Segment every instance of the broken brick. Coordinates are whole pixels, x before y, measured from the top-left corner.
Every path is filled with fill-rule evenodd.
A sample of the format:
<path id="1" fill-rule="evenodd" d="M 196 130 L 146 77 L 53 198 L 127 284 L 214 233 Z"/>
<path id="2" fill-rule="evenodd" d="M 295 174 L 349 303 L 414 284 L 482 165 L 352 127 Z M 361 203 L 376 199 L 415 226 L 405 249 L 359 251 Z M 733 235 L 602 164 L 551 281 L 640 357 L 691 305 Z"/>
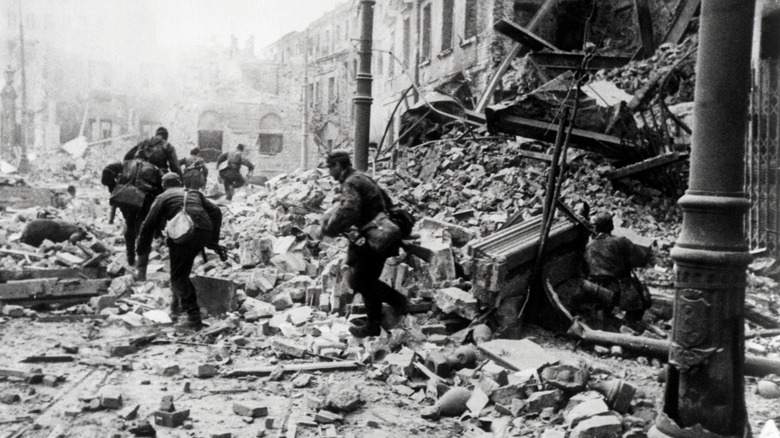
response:
<path id="1" fill-rule="evenodd" d="M 233 411 L 237 414 L 246 417 L 254 418 L 267 416 L 268 410 L 267 406 L 250 401 L 239 401 L 233 403 Z"/>
<path id="2" fill-rule="evenodd" d="M 189 416 L 190 412 L 189 409 L 185 410 L 171 412 L 155 411 L 154 414 L 155 424 L 161 426 L 174 428 L 182 425 Z"/>

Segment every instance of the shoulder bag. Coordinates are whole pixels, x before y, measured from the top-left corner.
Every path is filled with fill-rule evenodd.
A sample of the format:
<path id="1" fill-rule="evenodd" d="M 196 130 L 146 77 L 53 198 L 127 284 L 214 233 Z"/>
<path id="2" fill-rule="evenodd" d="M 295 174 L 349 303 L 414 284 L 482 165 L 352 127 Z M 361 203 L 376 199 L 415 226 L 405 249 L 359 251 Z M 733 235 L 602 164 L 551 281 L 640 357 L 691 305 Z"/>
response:
<path id="1" fill-rule="evenodd" d="M 188 190 L 185 189 L 183 199 L 182 210 L 169 220 L 166 226 L 166 234 L 174 243 L 179 244 L 184 243 L 190 240 L 194 233 L 195 229 L 193 220 L 186 211 L 186 203 L 188 194 Z"/>

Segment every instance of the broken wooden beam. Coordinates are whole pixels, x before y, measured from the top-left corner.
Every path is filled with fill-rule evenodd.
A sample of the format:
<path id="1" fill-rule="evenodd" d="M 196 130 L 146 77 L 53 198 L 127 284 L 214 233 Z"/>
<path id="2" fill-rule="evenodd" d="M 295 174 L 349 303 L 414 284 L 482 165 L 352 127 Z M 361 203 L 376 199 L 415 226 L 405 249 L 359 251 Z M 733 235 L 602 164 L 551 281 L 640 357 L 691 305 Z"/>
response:
<path id="1" fill-rule="evenodd" d="M 663 40 L 663 43 L 668 43 L 677 44 L 681 42 L 685 32 L 699 7 L 701 0 L 682 0 L 678 5 L 675 14 L 675 16 Z"/>
<path id="2" fill-rule="evenodd" d="M 67 278 L 98 279 L 106 276 L 105 268 L 96 267 L 82 268 L 40 268 L 26 267 L 23 269 L 0 269 L 0 283 L 23 280 L 49 278 L 58 278 L 60 279 Z"/>
<path id="3" fill-rule="evenodd" d="M 256 368 L 238 369 L 225 374 L 224 377 L 262 376 L 269 375 L 281 367 L 284 373 L 297 372 L 332 371 L 341 371 L 354 370 L 358 368 L 358 363 L 345 361 L 343 362 L 328 362 L 304 363 L 275 366 L 265 366 Z"/>
<path id="4" fill-rule="evenodd" d="M 75 361 L 75 356 L 71 355 L 41 355 L 37 356 L 29 356 L 19 362 L 26 363 L 55 363 L 70 362 Z"/>
<path id="5" fill-rule="evenodd" d="M 501 132 L 553 143 L 555 139 L 557 128 L 555 124 L 549 122 L 530 119 L 512 114 L 512 108 L 497 104 L 486 109 L 486 117 L 489 130 L 493 133 Z M 571 130 L 570 147 L 586 150 L 611 158 L 625 159 L 631 155 L 633 148 L 624 144 L 619 137 L 594 132 L 577 128 Z"/>
<path id="6" fill-rule="evenodd" d="M 579 69 L 583 64 L 584 53 L 570 52 L 534 52 L 529 54 L 529 58 L 540 68 L 555 76 L 566 71 Z M 630 57 L 615 56 L 593 55 L 584 66 L 586 70 L 593 71 L 604 69 L 612 69 L 624 66 L 630 61 Z"/>
<path id="7" fill-rule="evenodd" d="M 619 168 L 607 173 L 606 177 L 612 181 L 620 179 L 658 168 L 666 165 L 680 161 L 687 158 L 689 154 L 685 153 L 672 152 L 652 157 L 647 159 L 630 165 Z"/>
<path id="8" fill-rule="evenodd" d="M 653 33 L 653 24 L 648 0 L 634 0 L 637 16 L 642 44 L 639 54 L 640 59 L 648 58 L 653 55 L 655 48 Z"/>
<path id="9" fill-rule="evenodd" d="M 556 52 L 561 50 L 549 42 L 538 36 L 530 30 L 523 27 L 518 24 L 508 20 L 502 19 L 494 24 L 493 29 L 503 34 L 534 51 L 538 51 L 546 49 Z"/>
<path id="10" fill-rule="evenodd" d="M 637 353 L 661 359 L 668 359 L 671 345 L 671 340 L 661 340 L 637 336 L 594 330 L 585 325 L 581 321 L 575 320 L 569 330 L 569 335 L 587 342 L 602 345 L 616 345 Z M 769 374 L 780 374 L 780 361 L 772 359 L 750 355 L 745 355 L 744 374 L 756 377 L 762 377 Z"/>

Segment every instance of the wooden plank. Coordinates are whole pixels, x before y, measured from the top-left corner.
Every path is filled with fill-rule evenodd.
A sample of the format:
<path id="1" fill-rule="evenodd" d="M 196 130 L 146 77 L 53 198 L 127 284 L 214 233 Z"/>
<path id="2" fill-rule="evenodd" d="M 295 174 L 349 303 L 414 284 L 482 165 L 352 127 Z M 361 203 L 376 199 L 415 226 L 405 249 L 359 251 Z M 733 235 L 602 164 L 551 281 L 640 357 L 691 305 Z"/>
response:
<path id="1" fill-rule="evenodd" d="M 560 51 L 557 47 L 533 33 L 532 31 L 506 19 L 502 19 L 494 24 L 494 29 L 521 44 L 535 51 L 538 51 L 546 49 L 557 52 Z"/>
<path id="2" fill-rule="evenodd" d="M 640 36 L 642 43 L 642 47 L 639 54 L 641 59 L 642 59 L 652 56 L 655 50 L 655 47 L 653 35 L 653 24 L 648 0 L 634 0 L 640 32 Z"/>
<path id="3" fill-rule="evenodd" d="M 640 162 L 619 168 L 606 174 L 607 178 L 612 181 L 623 178 L 660 167 L 687 158 L 687 154 L 672 152 L 669 153 L 649 158 Z"/>
<path id="4" fill-rule="evenodd" d="M 488 342 L 484 342 L 478 345 L 478 348 L 490 358 L 503 367 L 516 371 L 520 371 L 530 369 L 538 369 L 546 365 L 556 363 L 559 359 L 546 351 L 539 345 L 527 339 L 516 340 L 506 339 L 495 339 Z"/>
<path id="5" fill-rule="evenodd" d="M 100 278 L 105 276 L 105 268 L 92 267 L 88 268 L 44 268 L 6 269 L 0 269 L 0 283 L 11 281 L 15 281 L 31 279 L 54 278 L 72 278 L 95 279 Z"/>
<path id="6" fill-rule="evenodd" d="M 544 153 L 530 151 L 524 150 L 518 150 L 518 154 L 523 157 L 530 158 L 550 163 L 552 162 L 552 156 L 548 154 Z"/>
<path id="7" fill-rule="evenodd" d="M 282 365 L 283 373 L 298 372 L 331 371 L 341 371 L 354 370 L 358 368 L 358 364 L 354 362 L 346 362 L 326 362 L 306 363 Z M 242 369 L 238 369 L 225 374 L 224 377 L 261 376 L 265 376 L 269 375 L 277 369 L 277 366 L 263 366 L 265 367 Z"/>
<path id="8" fill-rule="evenodd" d="M 663 43 L 670 43 L 677 44 L 681 42 L 685 31 L 700 5 L 701 0 L 683 0 L 678 6 L 673 20 L 663 40 Z"/>

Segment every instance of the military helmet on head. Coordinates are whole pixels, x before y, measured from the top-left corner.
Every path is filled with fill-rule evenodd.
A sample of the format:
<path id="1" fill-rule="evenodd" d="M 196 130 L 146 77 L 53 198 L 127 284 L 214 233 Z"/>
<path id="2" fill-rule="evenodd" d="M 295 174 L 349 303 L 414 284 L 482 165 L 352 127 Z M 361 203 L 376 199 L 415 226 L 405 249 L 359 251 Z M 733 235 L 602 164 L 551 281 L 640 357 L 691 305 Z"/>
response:
<path id="1" fill-rule="evenodd" d="M 178 174 L 171 172 L 169 172 L 162 176 L 162 184 L 163 188 L 180 187 L 182 186 L 182 180 Z"/>

